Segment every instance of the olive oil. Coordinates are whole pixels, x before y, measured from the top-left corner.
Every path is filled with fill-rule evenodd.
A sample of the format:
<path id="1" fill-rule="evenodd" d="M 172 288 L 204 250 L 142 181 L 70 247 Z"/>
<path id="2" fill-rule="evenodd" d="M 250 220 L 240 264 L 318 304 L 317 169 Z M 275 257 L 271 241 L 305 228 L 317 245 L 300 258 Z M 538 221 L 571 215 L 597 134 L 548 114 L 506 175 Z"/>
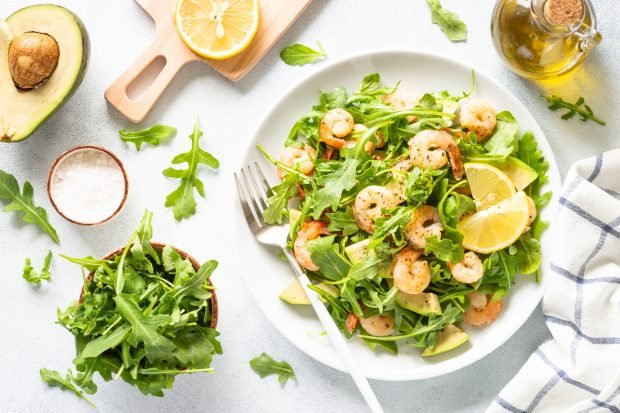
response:
<path id="1" fill-rule="evenodd" d="M 591 50 L 600 42 L 602 37 L 595 29 L 595 16 L 588 0 L 500 0 L 495 7 L 491 29 L 496 49 L 513 71 L 522 76 L 537 79 L 552 79 L 567 73 L 579 66 Z"/>

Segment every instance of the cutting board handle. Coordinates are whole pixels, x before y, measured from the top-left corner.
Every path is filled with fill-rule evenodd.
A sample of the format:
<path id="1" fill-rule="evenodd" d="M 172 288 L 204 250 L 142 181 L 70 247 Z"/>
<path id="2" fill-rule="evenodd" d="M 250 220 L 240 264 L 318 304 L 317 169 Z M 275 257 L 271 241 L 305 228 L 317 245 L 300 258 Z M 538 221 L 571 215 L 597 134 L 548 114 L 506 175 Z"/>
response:
<path id="1" fill-rule="evenodd" d="M 181 68 L 191 59 L 186 54 L 166 53 L 166 47 L 162 48 L 162 43 L 157 38 L 151 45 L 105 92 L 105 96 L 109 103 L 126 116 L 132 123 L 141 123 L 160 96 Z M 141 96 L 133 100 L 128 95 L 128 88 L 141 77 L 145 75 L 145 69 L 158 58 L 164 58 L 164 66 L 154 79 L 151 84 L 145 86 Z"/>

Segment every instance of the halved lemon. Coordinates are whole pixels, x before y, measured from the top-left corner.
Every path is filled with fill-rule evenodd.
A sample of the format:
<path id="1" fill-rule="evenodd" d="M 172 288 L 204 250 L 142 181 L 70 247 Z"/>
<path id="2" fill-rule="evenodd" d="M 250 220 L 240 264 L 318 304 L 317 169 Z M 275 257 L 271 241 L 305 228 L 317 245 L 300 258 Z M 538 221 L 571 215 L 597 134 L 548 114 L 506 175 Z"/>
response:
<path id="1" fill-rule="evenodd" d="M 175 13 L 175 21 L 179 34 L 186 45 L 197 54 L 204 57 L 217 60 L 222 60 L 238 54 L 247 49 L 252 42 L 257 32 L 259 24 L 259 9 L 258 0 L 179 0 Z"/>
<path id="2" fill-rule="evenodd" d="M 518 192 L 512 197 L 463 219 L 457 224 L 457 228 L 464 236 L 462 244 L 464 248 L 480 253 L 487 254 L 509 246 L 517 240 L 528 225 L 528 200 L 524 192 Z"/>
<path id="3" fill-rule="evenodd" d="M 482 211 L 507 199 L 515 195 L 516 191 L 515 186 L 511 179 L 506 174 L 496 167 L 483 163 L 466 163 L 464 166 L 466 176 L 478 211 Z"/>

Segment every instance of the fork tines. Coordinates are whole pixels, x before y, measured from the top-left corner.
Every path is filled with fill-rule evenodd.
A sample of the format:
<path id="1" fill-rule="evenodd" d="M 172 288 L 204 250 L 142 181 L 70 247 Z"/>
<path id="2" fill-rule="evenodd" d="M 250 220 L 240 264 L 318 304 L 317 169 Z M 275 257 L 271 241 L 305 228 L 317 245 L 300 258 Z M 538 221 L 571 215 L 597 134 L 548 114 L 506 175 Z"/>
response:
<path id="1" fill-rule="evenodd" d="M 267 207 L 267 200 L 273 193 L 271 188 L 257 162 L 254 162 L 255 173 L 249 164 L 239 172 L 234 174 L 237 188 L 238 195 L 240 200 L 245 217 L 252 230 L 254 231 L 266 225 L 263 218 L 264 211 Z M 243 177 L 241 180 L 240 175 Z"/>

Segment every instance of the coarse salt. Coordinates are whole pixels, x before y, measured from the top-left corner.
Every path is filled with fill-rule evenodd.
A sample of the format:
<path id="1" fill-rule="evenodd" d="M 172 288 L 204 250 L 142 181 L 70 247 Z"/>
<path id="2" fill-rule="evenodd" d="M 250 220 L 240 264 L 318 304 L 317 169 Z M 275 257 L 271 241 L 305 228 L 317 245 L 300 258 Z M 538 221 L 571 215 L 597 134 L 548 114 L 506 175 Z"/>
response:
<path id="1" fill-rule="evenodd" d="M 121 165 L 109 154 L 97 148 L 81 148 L 68 153 L 58 162 L 52 173 L 49 186 L 50 196 L 58 212 L 66 218 L 77 223 L 91 225 L 103 222 L 112 217 L 120 208 L 124 202 L 126 190 L 126 178 Z"/>

